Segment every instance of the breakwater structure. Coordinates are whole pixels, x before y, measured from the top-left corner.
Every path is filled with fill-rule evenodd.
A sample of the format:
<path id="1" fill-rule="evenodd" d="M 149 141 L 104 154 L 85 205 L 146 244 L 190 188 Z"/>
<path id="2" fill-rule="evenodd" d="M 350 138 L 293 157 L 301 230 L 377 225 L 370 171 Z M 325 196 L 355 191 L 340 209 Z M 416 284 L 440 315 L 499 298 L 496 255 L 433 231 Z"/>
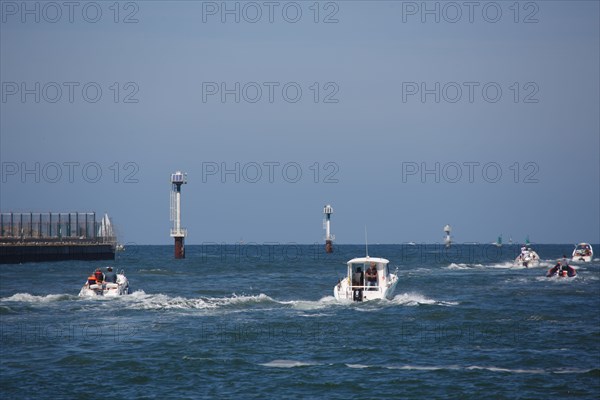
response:
<path id="1" fill-rule="evenodd" d="M 324 205 L 324 211 L 325 218 L 323 224 L 326 232 L 325 239 L 326 242 L 325 247 L 326 253 L 333 253 L 333 240 L 336 238 L 331 234 L 330 223 L 331 215 L 333 212 L 333 208 L 329 205 Z"/>
<path id="2" fill-rule="evenodd" d="M 47 213 L 37 213 L 33 212 L 25 213 L 0 212 L 0 264 L 9 264 L 29 262 L 73 260 L 114 260 L 117 241 L 111 221 L 107 213 L 97 222 L 95 212 Z"/>
<path id="3" fill-rule="evenodd" d="M 174 238 L 174 257 L 177 259 L 181 259 L 185 258 L 185 238 L 187 234 L 187 230 L 181 227 L 181 187 L 183 184 L 187 184 L 187 174 L 180 171 L 171 174 L 170 210 L 171 218 L 170 218 L 173 223 L 171 230 L 170 236 Z"/>

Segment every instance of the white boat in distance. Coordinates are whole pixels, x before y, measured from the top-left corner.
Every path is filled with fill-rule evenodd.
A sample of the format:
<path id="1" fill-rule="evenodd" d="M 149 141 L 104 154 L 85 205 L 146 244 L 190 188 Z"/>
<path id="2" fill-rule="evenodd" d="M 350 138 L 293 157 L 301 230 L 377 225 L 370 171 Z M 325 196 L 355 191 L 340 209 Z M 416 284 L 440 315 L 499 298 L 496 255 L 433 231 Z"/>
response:
<path id="1" fill-rule="evenodd" d="M 579 243 L 575 248 L 572 254 L 572 261 L 575 262 L 580 261 L 587 262 L 591 262 L 593 255 L 593 251 L 592 246 L 588 243 Z"/>
<path id="2" fill-rule="evenodd" d="M 391 299 L 396 286 L 398 282 L 398 277 L 397 273 L 390 273 L 388 264 L 389 260 L 382 258 L 372 257 L 366 256 L 352 259 L 347 262 L 347 277 L 341 279 L 333 289 L 334 297 L 339 300 L 368 301 L 378 299 Z M 373 265 L 377 271 L 375 285 L 369 286 L 365 278 L 367 270 Z"/>
<path id="3" fill-rule="evenodd" d="M 116 274 L 116 283 L 106 282 L 96 283 L 98 282 L 88 280 L 81 289 L 79 293 L 79 297 L 94 297 L 98 296 L 113 297 L 117 297 L 131 293 L 128 280 L 124 273 L 124 270 L 122 270 Z"/>
<path id="4" fill-rule="evenodd" d="M 525 247 L 525 246 L 521 248 L 521 252 L 516 258 L 514 262 L 514 266 L 533 267 L 540 265 L 540 258 L 538 254 L 530 247 Z"/>

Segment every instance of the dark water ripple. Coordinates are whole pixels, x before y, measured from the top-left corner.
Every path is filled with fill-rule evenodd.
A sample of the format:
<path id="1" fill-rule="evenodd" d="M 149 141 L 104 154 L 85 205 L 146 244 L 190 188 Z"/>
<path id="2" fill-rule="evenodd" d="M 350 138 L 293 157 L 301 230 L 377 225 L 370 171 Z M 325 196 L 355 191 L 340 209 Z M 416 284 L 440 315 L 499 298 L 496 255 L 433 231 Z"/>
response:
<path id="1" fill-rule="evenodd" d="M 362 254 L 363 246 L 338 246 L 334 255 L 321 254 L 321 246 L 294 246 L 269 255 L 231 245 L 224 249 L 188 246 L 188 259 L 173 261 L 170 246 L 138 246 L 119 254 L 115 266 L 125 269 L 135 293 L 119 299 L 83 299 L 76 296 L 88 273 L 105 262 L 38 263 L 0 266 L 0 397 L 5 398 L 216 398 L 476 398 L 570 398 L 593 399 L 600 398 L 600 261 L 578 266 L 579 274 L 575 279 L 546 279 L 544 273 L 571 245 L 538 245 L 536 249 L 544 261 L 539 268 L 510 268 L 517 249 L 506 246 L 499 251 L 485 246 L 456 246 L 452 253 L 436 246 L 370 246 L 370 254 L 388 258 L 399 270 L 400 282 L 393 300 L 358 304 L 338 304 L 332 297 L 332 287 L 345 272 L 345 260 Z"/>

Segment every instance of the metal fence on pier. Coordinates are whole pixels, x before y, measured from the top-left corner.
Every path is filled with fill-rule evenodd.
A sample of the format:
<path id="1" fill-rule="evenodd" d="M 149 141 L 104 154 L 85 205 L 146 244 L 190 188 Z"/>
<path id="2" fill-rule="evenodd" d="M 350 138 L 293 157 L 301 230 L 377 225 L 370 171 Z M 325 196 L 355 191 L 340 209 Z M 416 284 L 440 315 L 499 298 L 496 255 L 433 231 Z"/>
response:
<path id="1" fill-rule="evenodd" d="M 106 243 L 113 242 L 115 238 L 107 216 L 105 217 L 108 222 L 110 229 L 107 229 L 104 219 L 100 222 L 96 221 L 96 212 L 81 213 L 77 212 L 73 213 L 14 213 L 0 213 L 0 239 L 40 240 L 38 241 L 51 240 L 92 240 Z"/>

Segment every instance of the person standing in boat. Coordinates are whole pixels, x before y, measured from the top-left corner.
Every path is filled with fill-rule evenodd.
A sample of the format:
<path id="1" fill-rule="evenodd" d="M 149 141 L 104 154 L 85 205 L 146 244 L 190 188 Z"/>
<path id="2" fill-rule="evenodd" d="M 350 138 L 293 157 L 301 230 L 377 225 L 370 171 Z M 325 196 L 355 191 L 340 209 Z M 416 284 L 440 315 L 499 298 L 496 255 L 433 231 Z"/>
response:
<path id="1" fill-rule="evenodd" d="M 115 272 L 113 272 L 113 268 L 110 266 L 107 267 L 107 271 L 108 272 L 104 273 L 104 281 L 108 283 L 116 283 L 117 281 L 117 277 Z"/>
<path id="2" fill-rule="evenodd" d="M 568 264 L 568 260 L 566 256 L 566 255 L 563 254 L 563 257 L 561 261 L 561 271 L 563 271 L 570 277 L 572 277 L 576 275 L 576 273 L 575 269 Z"/>
<path id="3" fill-rule="evenodd" d="M 362 301 L 363 297 L 364 283 L 364 275 L 362 271 L 361 267 L 357 267 L 357 268 L 352 277 L 352 285 L 356 287 L 353 291 L 353 297 L 354 301 Z"/>
<path id="4" fill-rule="evenodd" d="M 563 255 L 563 258 L 557 262 L 557 264 L 547 272 L 546 276 L 551 277 L 557 274 L 560 276 L 565 277 L 563 276 L 573 277 L 577 275 L 576 270 L 572 267 L 568 265 L 568 261 L 565 255 Z"/>
<path id="5" fill-rule="evenodd" d="M 366 272 L 367 283 L 367 287 L 376 287 L 378 286 L 377 279 L 377 274 L 376 263 L 372 262 Z"/>
<path id="6" fill-rule="evenodd" d="M 104 279 L 104 275 L 100 269 L 101 268 L 97 268 L 95 272 L 94 271 L 94 275 L 98 284 L 102 283 Z"/>
<path id="7" fill-rule="evenodd" d="M 352 281 L 353 286 L 363 286 L 364 284 L 364 275 L 361 268 L 359 266 L 356 270 L 356 272 L 354 272 Z"/>

